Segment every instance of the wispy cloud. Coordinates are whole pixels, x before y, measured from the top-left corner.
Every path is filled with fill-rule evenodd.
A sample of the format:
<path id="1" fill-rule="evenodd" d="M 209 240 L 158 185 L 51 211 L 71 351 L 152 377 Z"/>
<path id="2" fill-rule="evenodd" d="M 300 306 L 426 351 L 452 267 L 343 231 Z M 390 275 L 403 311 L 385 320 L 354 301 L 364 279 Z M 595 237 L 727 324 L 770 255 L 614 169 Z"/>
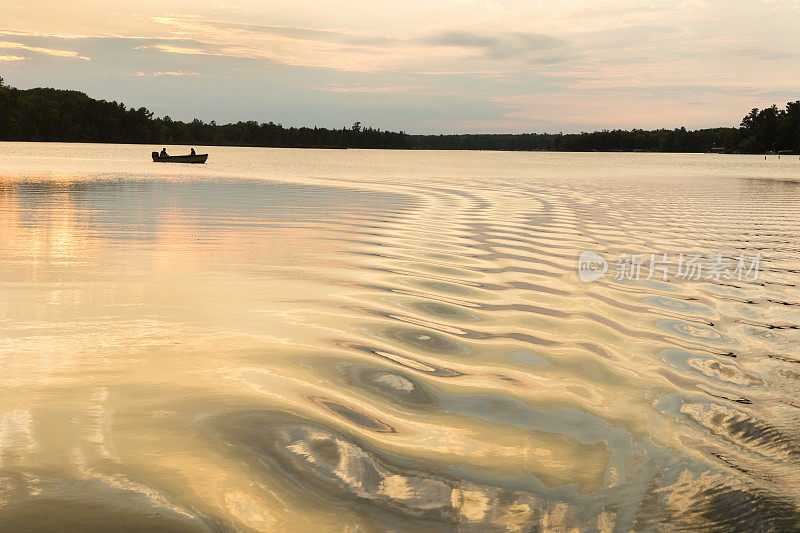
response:
<path id="1" fill-rule="evenodd" d="M 0 32 L 0 36 L 27 37 L 42 37 L 47 38 L 70 39 L 81 39 L 89 37 L 84 35 L 62 34 L 43 32 L 36 32 L 2 29 Z"/>
<path id="2" fill-rule="evenodd" d="M 397 42 L 396 38 L 352 31 L 317 29 L 304 27 L 275 25 L 267 25 L 238 22 L 229 22 L 210 20 L 201 20 L 191 17 L 155 17 L 152 21 L 174 27 L 175 34 L 185 37 L 197 36 L 198 31 L 203 32 L 209 31 L 220 32 L 228 31 L 239 34 L 262 35 L 270 35 L 290 39 L 367 46 L 385 46 Z"/>
<path id="3" fill-rule="evenodd" d="M 73 51 L 53 49 L 26 45 L 21 43 L 6 41 L 0 41 L 0 49 L 23 50 L 35 53 L 59 57 L 85 60 L 89 60 L 90 58 L 81 55 L 77 52 Z"/>
<path id="4" fill-rule="evenodd" d="M 564 60 L 570 54 L 566 40 L 540 33 L 508 32 L 477 32 L 462 30 L 443 31 L 413 35 L 383 35 L 352 31 L 235 23 L 174 17 L 158 17 L 153 20 L 172 28 L 171 36 L 185 40 L 184 44 L 168 43 L 149 45 L 153 49 L 168 53 L 235 57 L 271 60 L 282 64 L 350 71 L 365 71 L 397 70 L 418 64 L 422 57 L 427 62 L 447 62 L 452 69 L 462 60 L 502 61 L 507 60 L 549 64 Z"/>
<path id="5" fill-rule="evenodd" d="M 544 52 L 550 52 L 556 49 L 565 49 L 568 44 L 565 40 L 542 34 L 534 33 L 512 33 L 492 34 L 462 31 L 446 31 L 422 38 L 421 41 L 434 46 L 451 47 L 477 50 L 493 59 L 504 59 L 512 57 L 538 58 Z"/>
<path id="6" fill-rule="evenodd" d="M 26 58 L 21 56 L 7 55 L 0 55 L 0 62 L 17 62 L 26 60 Z"/>
<path id="7" fill-rule="evenodd" d="M 212 48 L 206 48 L 183 46 L 168 44 L 154 44 L 150 45 L 141 45 L 134 48 L 140 50 L 153 49 L 167 53 L 194 55 L 223 55 L 220 53 L 216 53 Z"/>
<path id="8" fill-rule="evenodd" d="M 201 73 L 189 71 L 179 71 L 161 72 L 157 72 L 147 73 L 139 71 L 140 72 L 135 73 L 135 76 L 140 77 L 199 77 Z"/>
<path id="9" fill-rule="evenodd" d="M 800 53 L 775 49 L 763 48 L 746 48 L 733 51 L 737 55 L 765 61 L 794 59 L 800 57 Z"/>
<path id="10" fill-rule="evenodd" d="M 315 90 L 338 93 L 359 93 L 363 94 L 372 93 L 407 93 L 423 91 L 426 88 L 419 86 L 381 85 L 379 86 L 348 85 L 331 83 L 322 86 L 314 87 Z"/>

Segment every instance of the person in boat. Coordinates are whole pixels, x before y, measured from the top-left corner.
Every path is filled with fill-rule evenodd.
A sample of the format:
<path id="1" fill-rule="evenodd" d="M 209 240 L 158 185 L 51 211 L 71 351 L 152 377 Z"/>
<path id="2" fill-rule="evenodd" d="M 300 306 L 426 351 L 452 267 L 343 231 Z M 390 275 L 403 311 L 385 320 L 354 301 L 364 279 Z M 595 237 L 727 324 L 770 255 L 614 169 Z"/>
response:
<path id="1" fill-rule="evenodd" d="M 190 155 L 196 155 L 196 153 L 194 148 L 191 148 Z"/>
<path id="2" fill-rule="evenodd" d="M 160 153 L 160 157 L 168 157 L 168 155 L 166 149 L 167 148 L 162 148 L 162 151 Z"/>

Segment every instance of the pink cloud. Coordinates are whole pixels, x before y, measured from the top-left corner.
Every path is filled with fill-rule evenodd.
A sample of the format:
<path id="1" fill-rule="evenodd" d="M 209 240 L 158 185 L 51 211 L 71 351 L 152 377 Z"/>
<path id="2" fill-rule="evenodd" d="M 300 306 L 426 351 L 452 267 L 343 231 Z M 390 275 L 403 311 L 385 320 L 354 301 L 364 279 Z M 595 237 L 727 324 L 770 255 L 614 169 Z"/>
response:
<path id="1" fill-rule="evenodd" d="M 394 85 L 372 86 L 355 85 L 349 86 L 338 84 L 329 84 L 313 88 L 322 91 L 340 93 L 387 93 L 416 92 L 425 88 L 418 86 L 398 86 Z"/>
<path id="2" fill-rule="evenodd" d="M 137 72 L 134 76 L 141 77 L 161 77 L 165 76 L 176 77 L 198 77 L 201 75 L 197 72 L 185 71 L 173 71 L 169 72 L 154 72 L 149 74 L 142 72 Z"/>

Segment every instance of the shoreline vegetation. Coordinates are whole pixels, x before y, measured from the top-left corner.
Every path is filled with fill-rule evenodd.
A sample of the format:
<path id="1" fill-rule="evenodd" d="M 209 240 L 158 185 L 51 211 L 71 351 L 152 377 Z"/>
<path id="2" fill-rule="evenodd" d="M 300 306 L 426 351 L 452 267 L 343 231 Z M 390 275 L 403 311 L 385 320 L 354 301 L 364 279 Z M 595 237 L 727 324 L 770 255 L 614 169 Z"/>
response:
<path id="1" fill-rule="evenodd" d="M 124 143 L 130 144 L 321 148 L 371 148 L 396 149 L 603 152 L 623 151 L 699 153 L 703 152 L 760 154 L 769 153 L 800 153 L 800 100 L 788 103 L 784 109 L 773 106 L 763 109 L 752 109 L 743 119 L 739 128 L 725 127 L 704 129 L 608 130 L 570 134 L 527 133 L 523 134 L 471 134 L 417 135 L 363 127 L 358 121 L 349 128 L 336 129 L 299 127 L 285 127 L 279 124 L 250 121 L 220 125 L 196 119 L 190 122 L 174 121 L 169 116 L 157 117 L 145 108 L 128 108 L 122 103 L 94 99 L 79 91 L 39 88 L 21 90 L 5 85 L 0 76 L 0 141 Z"/>

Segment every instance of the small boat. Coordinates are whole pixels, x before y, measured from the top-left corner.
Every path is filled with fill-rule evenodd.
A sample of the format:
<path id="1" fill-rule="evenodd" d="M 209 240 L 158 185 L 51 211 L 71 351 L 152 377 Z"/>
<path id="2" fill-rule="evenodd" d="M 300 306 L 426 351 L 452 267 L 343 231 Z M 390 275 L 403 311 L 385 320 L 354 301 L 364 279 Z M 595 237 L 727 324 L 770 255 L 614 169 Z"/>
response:
<path id="1" fill-rule="evenodd" d="M 196 154 L 173 156 L 162 156 L 157 152 L 153 151 L 152 154 L 152 158 L 154 162 L 179 163 L 191 163 L 200 164 L 205 163 L 208 157 L 208 154 Z"/>

